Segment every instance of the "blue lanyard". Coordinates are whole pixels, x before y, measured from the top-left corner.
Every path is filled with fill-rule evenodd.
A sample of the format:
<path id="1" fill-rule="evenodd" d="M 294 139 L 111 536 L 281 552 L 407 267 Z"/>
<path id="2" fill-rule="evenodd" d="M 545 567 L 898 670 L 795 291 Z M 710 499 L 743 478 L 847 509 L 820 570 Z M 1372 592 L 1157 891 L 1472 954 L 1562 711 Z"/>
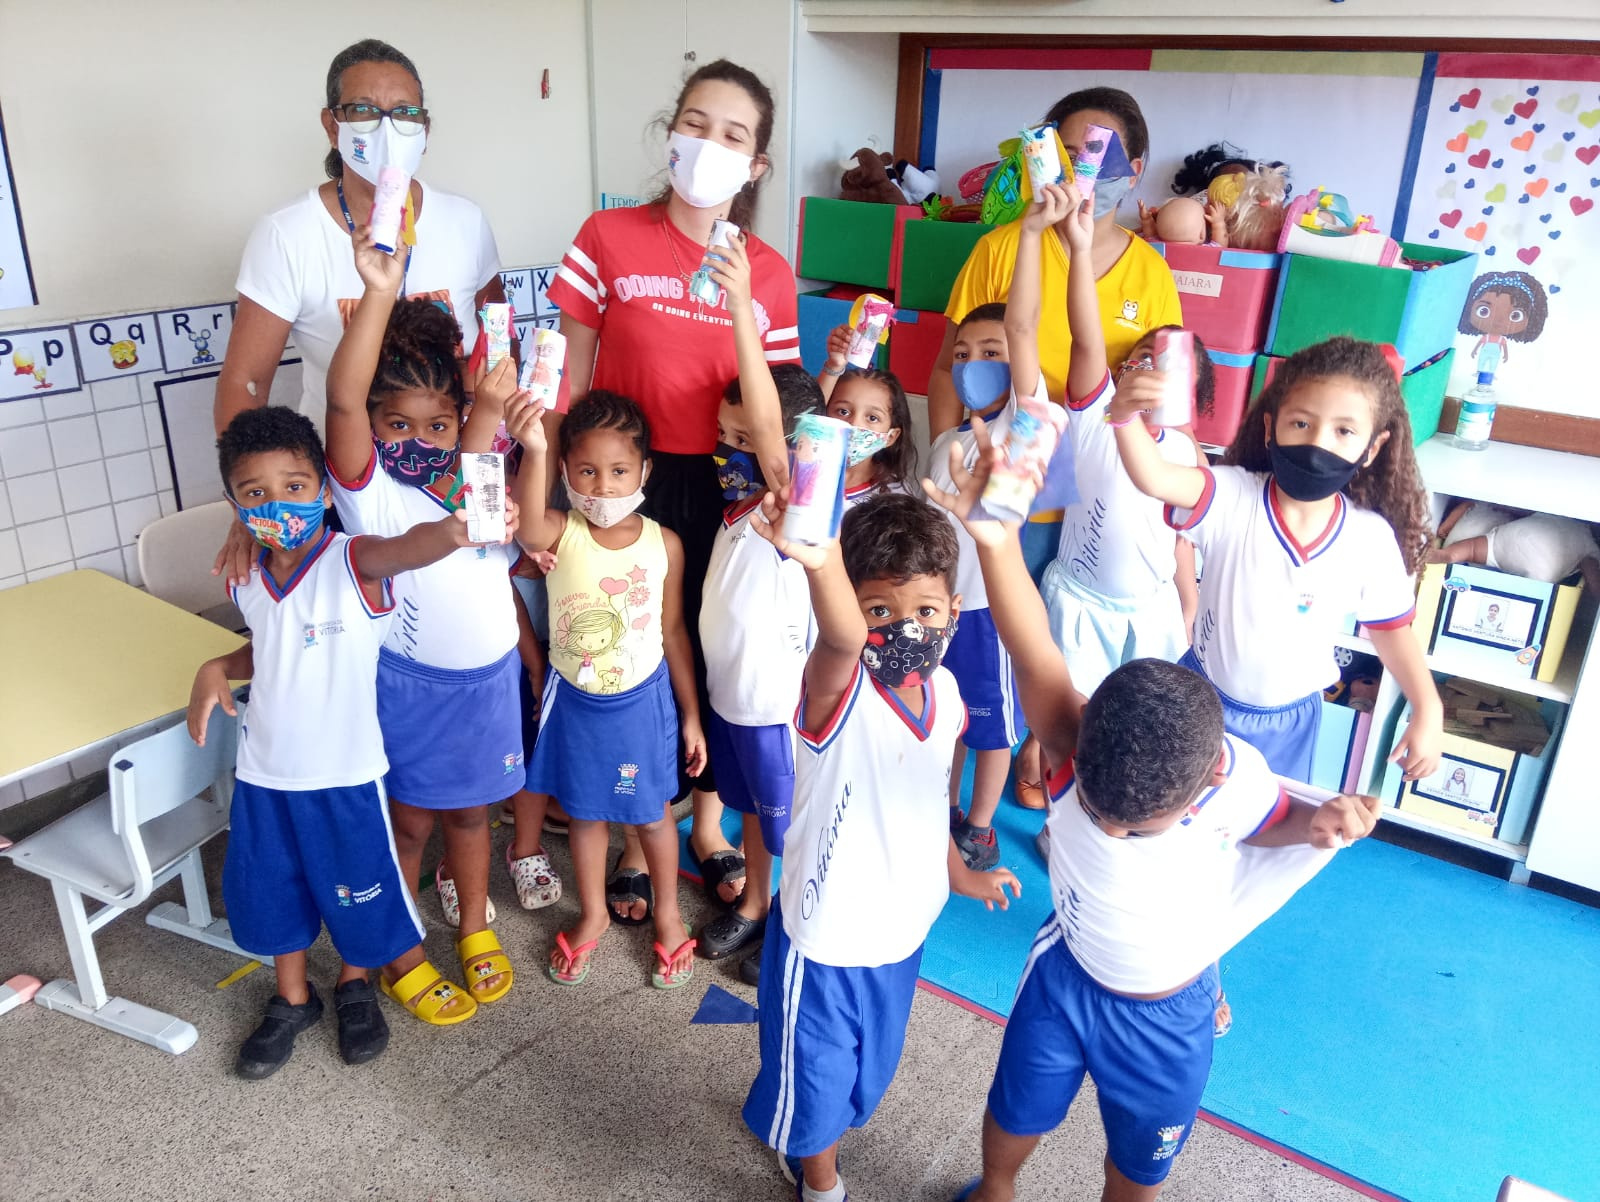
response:
<path id="1" fill-rule="evenodd" d="M 347 203 L 342 184 L 342 178 L 337 178 L 335 182 L 338 201 L 349 232 L 353 234 L 357 228 Z M 406 286 L 410 263 L 414 252 L 414 245 L 408 246 L 400 293 L 402 299 L 406 294 Z"/>

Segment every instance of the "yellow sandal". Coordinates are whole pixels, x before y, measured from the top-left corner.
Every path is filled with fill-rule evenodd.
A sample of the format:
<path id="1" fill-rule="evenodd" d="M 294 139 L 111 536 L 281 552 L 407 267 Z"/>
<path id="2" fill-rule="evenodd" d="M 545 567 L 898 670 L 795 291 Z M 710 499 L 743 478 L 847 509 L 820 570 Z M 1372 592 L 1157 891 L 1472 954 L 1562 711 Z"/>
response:
<path id="1" fill-rule="evenodd" d="M 380 984 L 384 993 L 422 1021 L 431 1025 L 444 1026 L 455 1025 L 472 1017 L 477 1012 L 477 1003 L 470 993 L 447 980 L 426 960 L 392 984 L 380 975 Z M 455 999 L 464 999 L 467 1007 L 454 1013 L 442 1013 L 445 1006 Z M 414 1003 L 409 1000 L 420 992 L 422 996 Z"/>
<path id="2" fill-rule="evenodd" d="M 490 928 L 467 935 L 457 942 L 457 947 L 469 993 L 480 1003 L 491 1003 L 505 996 L 512 989 L 514 974 L 511 964 L 496 935 Z M 495 976 L 503 977 L 501 984 L 490 990 L 479 990 L 478 983 Z"/>

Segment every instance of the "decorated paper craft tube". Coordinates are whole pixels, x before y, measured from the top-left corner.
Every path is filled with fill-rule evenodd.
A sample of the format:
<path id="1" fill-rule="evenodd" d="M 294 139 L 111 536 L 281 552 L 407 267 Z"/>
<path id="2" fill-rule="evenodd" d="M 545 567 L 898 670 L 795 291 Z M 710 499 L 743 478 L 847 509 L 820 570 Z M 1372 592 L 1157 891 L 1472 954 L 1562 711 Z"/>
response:
<path id="1" fill-rule="evenodd" d="M 721 291 L 720 287 L 714 280 L 708 267 L 702 265 L 690 278 L 689 293 L 707 305 L 716 305 Z M 736 224 L 720 219 L 714 222 L 707 248 L 708 254 L 719 247 L 726 247 L 739 235 L 740 229 Z M 721 260 L 722 256 L 712 256 Z"/>
<path id="2" fill-rule="evenodd" d="M 1067 178 L 1057 145 L 1055 124 L 1046 124 L 1038 127 L 1021 131 L 1022 144 L 1033 197 L 1037 203 L 1042 203 L 1041 189 L 1047 185 L 1065 183 Z"/>
<path id="3" fill-rule="evenodd" d="M 399 244 L 404 210 L 410 183 L 409 175 L 397 168 L 384 167 L 379 169 L 368 223 L 375 248 L 391 255 Z"/>
<path id="4" fill-rule="evenodd" d="M 871 365 L 876 351 L 892 321 L 895 308 L 894 303 L 878 295 L 868 293 L 857 301 L 860 311 L 855 323 L 847 353 L 847 362 L 851 367 L 866 368 Z"/>
<path id="5" fill-rule="evenodd" d="M 459 455 L 458 470 L 462 487 L 463 503 L 468 515 L 468 535 L 472 542 L 493 543 L 504 541 L 506 534 L 505 488 L 504 456 L 500 454 L 463 452 Z"/>
<path id="6" fill-rule="evenodd" d="M 815 545 L 837 538 L 843 513 L 843 488 L 851 426 L 845 422 L 813 413 L 806 413 L 797 417 L 791 453 L 791 473 L 790 496 L 783 523 L 783 537 L 794 542 Z"/>
<path id="7" fill-rule="evenodd" d="M 1151 419 L 1157 426 L 1168 427 L 1186 426 L 1191 422 L 1195 381 L 1195 355 L 1193 334 L 1186 330 L 1163 330 L 1155 331 L 1153 339 L 1154 368 L 1165 375 L 1162 403 L 1151 413 Z"/>
<path id="8" fill-rule="evenodd" d="M 1083 147 L 1074 160 L 1075 181 L 1084 200 L 1092 198 L 1096 182 L 1107 153 L 1116 134 L 1112 129 L 1090 123 L 1086 128 Z"/>
<path id="9" fill-rule="evenodd" d="M 1017 398 L 1017 406 L 1005 434 L 1002 461 L 996 464 L 982 495 L 982 504 L 992 517 L 1002 521 L 1021 521 L 1027 518 L 1038 487 L 1035 477 L 1042 477 L 1051 460 L 1066 420 L 1065 410 L 1049 401 L 1030 396 Z"/>
<path id="10" fill-rule="evenodd" d="M 548 412 L 556 410 L 566 351 L 566 338 L 557 331 L 536 327 L 525 341 L 519 387 L 531 394 L 528 404 L 542 404 Z"/>

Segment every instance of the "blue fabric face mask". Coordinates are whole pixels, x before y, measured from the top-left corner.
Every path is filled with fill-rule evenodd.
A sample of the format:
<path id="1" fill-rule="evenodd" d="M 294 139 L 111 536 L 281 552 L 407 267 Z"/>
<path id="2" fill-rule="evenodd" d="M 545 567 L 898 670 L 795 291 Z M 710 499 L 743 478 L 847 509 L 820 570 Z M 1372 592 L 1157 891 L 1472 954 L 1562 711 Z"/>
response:
<path id="1" fill-rule="evenodd" d="M 968 360 L 955 363 L 952 369 L 953 382 L 959 399 L 968 411 L 980 413 L 1006 398 L 1009 392 L 1011 381 L 1009 364 L 995 360 Z"/>
<path id="2" fill-rule="evenodd" d="M 256 541 L 264 547 L 285 551 L 295 550 L 311 540 L 322 528 L 326 515 L 321 491 L 311 502 L 269 501 L 253 507 L 238 506 L 239 516 Z"/>
<path id="3" fill-rule="evenodd" d="M 713 452 L 713 459 L 717 467 L 719 483 L 725 500 L 732 502 L 740 501 L 766 486 L 761 467 L 752 453 L 734 448 L 731 444 L 718 443 Z"/>
<path id="4" fill-rule="evenodd" d="M 1093 216 L 1097 220 L 1115 211 L 1137 183 L 1137 177 L 1131 176 L 1125 178 L 1109 180 L 1102 178 L 1096 183 L 1093 204 Z"/>

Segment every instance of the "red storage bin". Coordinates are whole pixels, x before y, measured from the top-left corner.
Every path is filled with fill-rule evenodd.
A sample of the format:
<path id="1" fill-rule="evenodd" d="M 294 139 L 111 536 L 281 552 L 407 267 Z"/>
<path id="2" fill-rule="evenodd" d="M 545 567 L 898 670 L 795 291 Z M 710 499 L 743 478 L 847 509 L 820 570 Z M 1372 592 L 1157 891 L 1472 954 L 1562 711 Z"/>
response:
<path id="1" fill-rule="evenodd" d="M 1270 323 L 1282 256 L 1271 253 L 1231 249 L 1208 245 L 1157 243 L 1152 244 L 1165 258 L 1173 274 L 1180 297 L 1184 326 L 1199 336 L 1209 350 L 1254 353 L 1264 347 Z"/>
<path id="2" fill-rule="evenodd" d="M 1252 352 L 1241 353 L 1212 349 L 1208 347 L 1215 374 L 1215 389 L 1211 414 L 1195 414 L 1194 429 L 1199 441 L 1208 445 L 1226 447 L 1232 442 L 1252 398 L 1252 376 L 1257 356 Z"/>
<path id="3" fill-rule="evenodd" d="M 898 378 L 907 394 L 926 395 L 930 374 L 943 343 L 946 321 L 944 313 L 921 310 L 898 310 L 889 337 L 889 368 Z"/>

